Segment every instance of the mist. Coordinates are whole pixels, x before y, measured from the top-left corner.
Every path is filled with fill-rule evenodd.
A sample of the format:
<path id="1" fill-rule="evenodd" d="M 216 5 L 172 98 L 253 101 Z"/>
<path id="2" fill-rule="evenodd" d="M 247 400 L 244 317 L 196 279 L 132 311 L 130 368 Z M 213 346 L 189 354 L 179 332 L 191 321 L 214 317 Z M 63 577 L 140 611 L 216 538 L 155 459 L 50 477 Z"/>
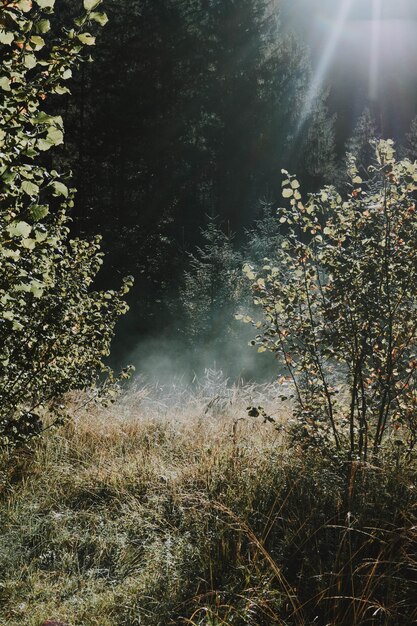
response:
<path id="1" fill-rule="evenodd" d="M 232 337 L 223 334 L 221 325 L 217 329 L 217 336 L 210 342 L 190 346 L 180 337 L 177 329 L 172 329 L 157 336 L 138 339 L 133 349 L 123 356 L 124 361 L 135 366 L 136 376 L 147 382 L 166 385 L 179 384 L 187 385 L 195 383 L 204 376 L 208 370 L 218 372 L 232 384 L 240 381 L 247 382 L 272 382 L 280 375 L 281 369 L 271 353 L 258 353 L 256 348 L 248 344 L 256 334 L 255 329 L 235 320 L 232 321 L 237 328 L 236 334 Z"/>

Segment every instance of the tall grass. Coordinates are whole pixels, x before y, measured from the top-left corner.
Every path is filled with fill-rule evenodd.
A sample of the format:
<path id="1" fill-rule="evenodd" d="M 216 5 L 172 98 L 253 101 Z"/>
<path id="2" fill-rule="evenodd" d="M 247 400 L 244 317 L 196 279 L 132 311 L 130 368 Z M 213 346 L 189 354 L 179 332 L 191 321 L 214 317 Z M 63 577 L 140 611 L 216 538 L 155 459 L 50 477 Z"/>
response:
<path id="1" fill-rule="evenodd" d="M 61 430 L 49 432 L 32 450 L 2 458 L 0 566 L 0 624 L 7 626 L 40 626 L 47 619 L 60 620 L 72 626 L 256 625 L 407 626 L 417 622 L 417 548 L 416 465 L 401 463 L 389 452 L 378 466 L 353 464 L 312 451 L 289 447 L 286 437 L 269 424 L 247 417 L 246 406 L 261 399 L 268 412 L 286 423 L 289 407 L 274 400 L 276 389 L 269 387 L 229 387 L 211 373 L 195 392 L 178 386 L 134 388 L 110 410 L 82 408 L 82 399 L 71 398 L 75 419 Z"/>

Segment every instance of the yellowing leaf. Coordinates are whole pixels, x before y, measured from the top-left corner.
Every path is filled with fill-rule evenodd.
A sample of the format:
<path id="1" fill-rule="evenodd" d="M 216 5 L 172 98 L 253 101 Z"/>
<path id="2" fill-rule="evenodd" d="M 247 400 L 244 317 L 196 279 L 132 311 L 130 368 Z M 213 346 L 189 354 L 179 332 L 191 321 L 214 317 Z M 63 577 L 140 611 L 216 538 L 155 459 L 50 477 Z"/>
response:
<path id="1" fill-rule="evenodd" d="M 82 43 L 89 46 L 95 45 L 95 37 L 88 33 L 83 33 L 79 35 L 78 36 L 78 40 Z"/>
<path id="2" fill-rule="evenodd" d="M 31 181 L 26 180 L 22 182 L 22 190 L 28 195 L 32 197 L 38 194 L 39 192 L 39 186 Z"/>
<path id="3" fill-rule="evenodd" d="M 48 141 L 53 145 L 58 145 L 62 144 L 64 140 L 64 136 L 62 130 L 54 126 L 48 129 L 46 140 Z"/>
<path id="4" fill-rule="evenodd" d="M 26 54 L 24 57 L 23 61 L 24 65 L 27 69 L 31 69 L 36 66 L 37 63 L 36 58 L 34 54 Z"/>
<path id="5" fill-rule="evenodd" d="M 101 0 L 84 0 L 83 4 L 84 8 L 86 11 L 90 11 L 96 8 L 101 2 Z"/>
<path id="6" fill-rule="evenodd" d="M 47 151 L 54 145 L 49 141 L 45 139 L 41 138 L 39 140 L 38 138 L 37 144 L 36 144 L 39 150 L 43 151 Z"/>
<path id="7" fill-rule="evenodd" d="M 36 32 L 41 33 L 41 34 L 49 32 L 50 28 L 50 21 L 47 19 L 43 19 L 36 23 Z"/>
<path id="8" fill-rule="evenodd" d="M 23 221 L 19 221 L 9 225 L 8 230 L 11 237 L 15 236 L 24 238 L 28 237 L 31 231 L 31 226 L 27 223 Z"/>
<path id="9" fill-rule="evenodd" d="M 106 14 L 102 12 L 92 12 L 90 16 L 91 18 L 102 26 L 106 25 L 108 21 L 108 18 Z"/>
<path id="10" fill-rule="evenodd" d="M 55 1 L 56 0 L 36 0 L 37 3 L 40 8 L 48 9 L 52 9 L 54 7 Z"/>
<path id="11" fill-rule="evenodd" d="M 33 295 L 35 298 L 39 298 L 43 295 L 44 291 L 44 285 L 39 281 L 35 280 L 30 284 L 30 288 L 29 290 Z"/>
<path id="12" fill-rule="evenodd" d="M 35 248 L 36 244 L 36 240 L 31 238 L 23 238 L 21 242 L 23 247 L 29 250 L 33 250 Z"/>
<path id="13" fill-rule="evenodd" d="M 57 85 L 52 88 L 53 93 L 55 93 L 61 95 L 66 94 L 70 94 L 70 90 L 66 87 L 58 85 Z"/>
<path id="14" fill-rule="evenodd" d="M 11 89 L 10 84 L 10 80 L 8 77 L 4 76 L 0 78 L 0 88 L 4 90 L 5 91 L 10 91 Z"/>
<path id="15" fill-rule="evenodd" d="M 4 29 L 0 29 L 0 43 L 6 45 L 11 45 L 14 40 L 14 35 L 13 33 L 9 31 L 5 31 Z"/>
<path id="16" fill-rule="evenodd" d="M 58 181 L 52 181 L 51 185 L 54 191 L 53 195 L 57 196 L 61 195 L 65 197 L 68 197 L 68 188 L 62 183 Z"/>
<path id="17" fill-rule="evenodd" d="M 32 0 L 19 0 L 18 3 L 17 3 L 22 12 L 29 12 L 32 7 Z"/>
<path id="18" fill-rule="evenodd" d="M 38 243 L 40 243 L 44 242 L 47 238 L 47 236 L 48 236 L 46 232 L 41 232 L 37 231 L 35 235 L 35 238 Z"/>
<path id="19" fill-rule="evenodd" d="M 44 47 L 45 43 L 44 39 L 41 37 L 37 35 L 34 35 L 30 37 L 30 43 L 34 46 L 36 50 L 38 50 Z"/>

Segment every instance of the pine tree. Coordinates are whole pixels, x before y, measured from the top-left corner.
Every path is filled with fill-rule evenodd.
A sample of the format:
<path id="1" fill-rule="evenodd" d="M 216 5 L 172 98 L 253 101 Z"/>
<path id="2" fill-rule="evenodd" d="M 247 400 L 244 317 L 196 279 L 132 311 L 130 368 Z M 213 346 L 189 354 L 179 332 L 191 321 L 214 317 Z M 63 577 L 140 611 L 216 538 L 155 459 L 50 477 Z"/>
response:
<path id="1" fill-rule="evenodd" d="M 336 115 L 331 115 L 328 110 L 325 100 L 325 94 L 321 94 L 317 100 L 313 111 L 310 118 L 301 152 L 305 155 L 304 162 L 300 164 L 305 171 L 308 177 L 312 178 L 312 189 L 323 183 L 333 183 L 336 173 L 336 153 L 335 130 Z"/>
<path id="2" fill-rule="evenodd" d="M 282 228 L 277 218 L 277 211 L 274 205 L 269 202 L 264 202 L 261 207 L 261 214 L 255 222 L 253 227 L 247 231 L 247 243 L 244 256 L 246 260 L 258 267 L 262 266 L 266 259 L 273 259 L 276 255 L 279 246 L 282 240 Z"/>
<path id="3" fill-rule="evenodd" d="M 368 167 L 374 162 L 375 149 L 374 144 L 378 137 L 378 132 L 376 122 L 369 108 L 367 106 L 358 119 L 352 135 L 346 144 L 346 149 L 347 153 L 353 155 L 356 160 L 356 165 L 361 173 L 366 174 Z"/>
<path id="4" fill-rule="evenodd" d="M 166 301 L 166 293 L 175 286 L 181 261 L 180 249 L 193 250 L 200 242 L 200 230 L 207 214 L 218 215 L 238 232 L 251 223 L 260 197 L 278 198 L 280 194 L 280 168 L 307 169 L 316 182 L 331 162 L 331 144 L 332 120 L 324 113 L 313 113 L 306 121 L 301 150 L 295 140 L 310 76 L 307 53 L 294 36 L 287 35 L 278 18 L 279 12 L 268 0 L 133 0 L 106 0 L 109 22 L 98 46 L 96 63 L 84 67 L 84 75 L 73 83 L 74 96 L 64 111 L 68 118 L 68 159 L 76 162 L 75 182 L 81 191 L 74 229 L 82 233 L 101 232 L 110 254 L 107 276 L 114 277 L 127 270 L 135 275 L 141 299 L 136 319 L 141 331 L 169 317 L 160 313 L 161 304 L 144 306 L 143 302 Z M 305 158 L 314 145 L 315 156 L 306 163 Z"/>
<path id="5" fill-rule="evenodd" d="M 414 162 L 417 158 L 417 115 L 411 122 L 409 131 L 406 135 L 406 140 L 404 148 L 405 156 Z"/>
<path id="6" fill-rule="evenodd" d="M 153 231 L 181 240 L 184 231 L 188 244 L 195 245 L 206 214 L 214 213 L 231 222 L 234 229 L 250 222 L 259 198 L 272 191 L 279 195 L 279 168 L 290 166 L 289 159 L 310 77 L 307 53 L 294 37 L 286 34 L 278 19 L 279 11 L 266 0 L 136 0 L 132 3 L 107 0 L 106 7 L 110 20 L 98 49 L 97 62 L 84 70 L 84 75 L 74 85 L 74 104 L 69 106 L 69 133 L 78 166 L 75 173 L 77 186 L 82 190 L 77 216 L 79 225 L 88 229 L 99 227 L 115 250 L 115 263 L 137 265 L 137 274 L 147 267 L 158 239 L 153 237 Z M 316 135 L 323 136 L 321 125 L 332 122 L 318 109 L 306 122 L 305 131 L 308 138 L 304 153 L 316 142 L 318 157 L 328 162 L 330 141 L 316 140 Z M 314 176 L 319 176 L 324 167 L 316 163 L 308 165 Z M 86 142 L 82 135 L 94 135 L 94 142 Z M 101 206 L 100 214 L 93 211 L 92 206 Z"/>
<path id="7" fill-rule="evenodd" d="M 204 245 L 198 248 L 195 254 L 190 254 L 189 261 L 189 269 L 185 272 L 184 281 L 180 296 L 185 316 L 184 330 L 191 344 L 198 345 L 210 343 L 223 342 L 231 331 L 234 321 L 233 315 L 237 308 L 242 291 L 241 268 L 241 255 L 235 251 L 233 244 L 233 236 L 224 232 L 218 224 L 216 219 L 210 218 L 206 227 L 202 232 Z"/>

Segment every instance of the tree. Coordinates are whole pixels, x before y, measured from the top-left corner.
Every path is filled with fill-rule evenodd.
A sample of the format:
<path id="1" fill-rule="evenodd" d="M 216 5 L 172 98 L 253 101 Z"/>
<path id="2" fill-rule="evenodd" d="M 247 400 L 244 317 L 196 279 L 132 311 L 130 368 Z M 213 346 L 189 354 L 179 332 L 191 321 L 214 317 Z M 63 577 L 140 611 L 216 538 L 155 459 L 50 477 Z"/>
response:
<path id="1" fill-rule="evenodd" d="M 193 344 L 199 346 L 209 343 L 222 343 L 227 341 L 227 335 L 231 333 L 235 312 L 242 294 L 241 267 L 241 257 L 233 248 L 232 236 L 223 232 L 214 218 L 210 218 L 206 227 L 203 231 L 204 246 L 197 249 L 196 253 L 190 255 L 190 266 L 185 275 L 180 297 L 185 314 L 185 320 L 184 325 L 186 334 Z"/>
<path id="2" fill-rule="evenodd" d="M 262 308 L 264 320 L 256 340 L 260 351 L 270 350 L 283 362 L 293 386 L 296 403 L 297 433 L 324 433 L 328 441 L 333 440 L 337 448 L 348 447 L 350 458 L 368 459 L 370 454 L 377 455 L 386 435 L 396 431 L 409 450 L 415 445 L 417 432 L 416 412 L 417 394 L 417 326 L 415 320 L 417 301 L 417 267 L 415 257 L 417 242 L 417 215 L 414 198 L 417 187 L 417 163 L 396 160 L 392 141 L 380 141 L 377 146 L 375 163 L 370 180 L 363 181 L 352 156 L 349 165 L 350 187 L 344 198 L 330 185 L 303 200 L 297 179 L 287 174 L 283 184 L 283 197 L 289 200 L 289 207 L 280 209 L 278 218 L 282 228 L 283 241 L 275 259 L 258 271 L 248 264 L 244 269 L 252 285 L 256 304 Z"/>
<path id="3" fill-rule="evenodd" d="M 291 36 L 287 35 L 278 18 L 279 11 L 266 0 L 136 0 L 132 2 L 107 0 L 106 5 L 110 20 L 99 43 L 96 63 L 83 67 L 83 74 L 73 80 L 74 96 L 62 112 L 67 116 L 68 160 L 75 163 L 75 182 L 81 193 L 76 208 L 74 228 L 80 233 L 101 232 L 109 251 L 108 274 L 113 277 L 126 270 L 135 274 L 141 299 L 135 321 L 141 332 L 160 331 L 161 319 L 169 319 L 169 314 L 159 314 L 183 269 L 181 251 L 194 250 L 202 243 L 200 235 L 207 214 L 217 215 L 239 232 L 251 223 L 260 196 L 279 197 L 276 174 L 290 150 L 309 83 L 309 70 L 306 50 Z M 310 145 L 323 146 L 314 138 L 322 122 L 328 126 L 327 116 L 308 116 L 303 132 L 310 137 L 294 155 L 294 166 L 301 170 L 300 159 Z M 322 169 L 314 158 L 314 173 L 316 183 Z M 144 307 L 143 300 L 158 305 Z"/>
<path id="4" fill-rule="evenodd" d="M 305 132 L 305 137 L 302 139 L 301 152 L 304 156 L 303 160 L 300 164 L 305 171 L 311 185 L 316 188 L 324 183 L 333 184 L 336 174 L 336 152 L 335 131 L 336 115 L 330 115 L 326 103 L 326 94 L 322 93 L 317 97 L 312 111 L 308 119 L 308 123 Z"/>
<path id="5" fill-rule="evenodd" d="M 378 137 L 378 132 L 376 122 L 369 108 L 370 107 L 366 107 L 358 119 L 352 135 L 346 143 L 346 149 L 347 153 L 355 158 L 357 166 L 361 174 L 367 177 L 367 169 L 374 161 L 375 151 L 374 144 Z"/>
<path id="6" fill-rule="evenodd" d="M 196 25 L 199 31 L 201 66 L 205 68 L 201 89 L 204 118 L 207 122 L 204 134 L 207 152 L 212 158 L 208 164 L 212 209 L 224 219 L 228 219 L 235 230 L 252 221 L 259 198 L 268 195 L 278 196 L 276 172 L 290 156 L 293 165 L 305 168 L 304 153 L 328 131 L 330 142 L 320 156 L 321 164 L 313 157 L 308 165 L 313 176 L 322 176 L 325 169 L 323 161 L 328 169 L 334 156 L 331 152 L 332 117 L 324 115 L 324 94 L 319 94 L 310 113 L 306 117 L 300 130 L 300 121 L 309 87 L 310 69 L 306 52 L 294 35 L 287 33 L 280 20 L 279 7 L 266 0 L 213 0 L 207 2 L 199 1 L 201 19 Z M 295 143 L 298 149 L 291 149 Z"/>
<path id="7" fill-rule="evenodd" d="M 74 206 L 74 189 L 68 187 L 68 180 L 54 169 L 45 167 L 46 153 L 52 148 L 63 143 L 63 119 L 47 112 L 55 97 L 68 92 L 65 82 L 85 57 L 84 48 L 94 44 L 95 38 L 90 31 L 95 24 L 105 24 L 106 15 L 96 10 L 99 0 L 84 0 L 84 13 L 58 37 L 49 36 L 54 0 L 21 0 L 2 4 L 0 38 L 2 45 L 0 84 L 0 141 L 1 151 L 0 174 L 1 182 L 0 205 L 0 323 L 0 443 L 10 445 L 23 441 L 42 430 L 39 408 L 60 399 L 67 391 L 90 387 L 107 373 L 109 382 L 114 377 L 105 364 L 116 321 L 128 309 L 123 298 L 131 283 L 128 278 L 119 291 L 92 291 L 92 283 L 102 263 L 98 236 L 91 240 L 69 239 L 69 212 Z"/>
<path id="8" fill-rule="evenodd" d="M 277 208 L 270 202 L 263 202 L 261 206 L 261 213 L 259 217 L 255 222 L 253 227 L 247 231 L 247 243 L 245 247 L 245 251 L 244 258 L 257 267 L 262 266 L 266 258 L 271 258 L 275 253 L 282 241 L 281 227 L 277 219 Z"/>
<path id="9" fill-rule="evenodd" d="M 405 150 L 405 156 L 412 161 L 417 160 L 417 116 L 412 120 L 409 131 L 406 135 Z"/>

